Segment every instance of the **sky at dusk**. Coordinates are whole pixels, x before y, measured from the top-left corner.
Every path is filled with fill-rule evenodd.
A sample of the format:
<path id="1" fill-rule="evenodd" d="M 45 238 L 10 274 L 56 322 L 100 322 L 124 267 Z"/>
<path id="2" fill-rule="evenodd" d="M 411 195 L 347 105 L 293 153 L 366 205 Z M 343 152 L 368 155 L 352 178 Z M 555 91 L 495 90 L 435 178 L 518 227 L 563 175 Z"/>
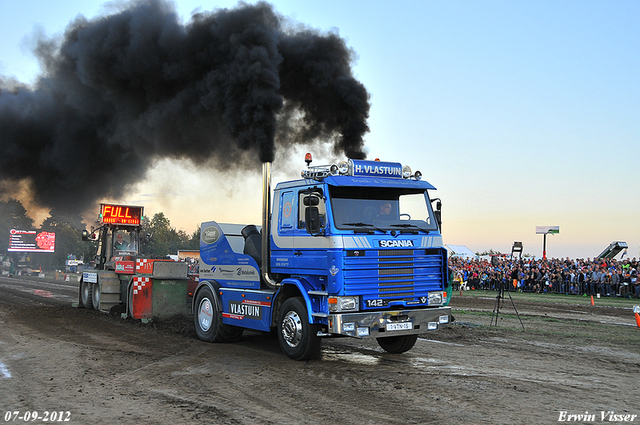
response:
<path id="1" fill-rule="evenodd" d="M 640 257 L 640 154 L 640 1 L 546 1 L 524 2 L 502 1 L 271 1 L 276 11 L 298 23 L 323 32 L 336 31 L 356 54 L 353 73 L 369 92 L 371 107 L 365 146 L 368 158 L 401 162 L 421 171 L 424 179 L 435 186 L 443 205 L 443 236 L 446 244 L 465 245 L 475 252 L 491 249 L 509 253 L 514 241 L 523 241 L 524 253 L 542 256 L 542 236 L 534 234 L 536 226 L 559 226 L 561 233 L 547 237 L 547 256 L 581 258 L 595 257 L 613 241 L 626 241 L 629 246 L 628 257 Z M 160 160 L 148 172 L 145 181 L 132 186 L 126 198 L 104 200 L 143 205 L 147 216 L 162 211 L 174 226 L 191 234 L 201 221 L 261 223 L 261 180 L 258 168 L 225 174 L 209 168 L 197 168 L 185 161 Z M 70 0 L 60 3 L 38 0 L 0 1 L 0 76 L 29 84 L 42 73 L 32 51 L 37 36 L 60 37 L 68 23 L 81 14 L 90 19 L 116 10 L 118 4 L 91 0 Z M 273 165 L 274 182 L 300 177 L 305 151 L 278 152 Z M 175 7 L 185 24 L 194 11 L 234 7 L 237 2 L 182 0 Z M 313 152 L 315 165 L 341 160 L 325 152 Z M 86 215 L 88 223 L 96 215 Z"/>

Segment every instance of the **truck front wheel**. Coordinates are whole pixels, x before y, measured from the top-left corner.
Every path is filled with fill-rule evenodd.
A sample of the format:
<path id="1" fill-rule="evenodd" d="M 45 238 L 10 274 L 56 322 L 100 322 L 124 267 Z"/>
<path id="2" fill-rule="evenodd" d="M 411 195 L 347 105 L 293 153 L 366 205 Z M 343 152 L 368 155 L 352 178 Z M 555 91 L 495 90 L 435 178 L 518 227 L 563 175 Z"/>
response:
<path id="1" fill-rule="evenodd" d="M 81 305 L 87 309 L 91 310 L 93 309 L 92 294 L 92 284 L 85 281 L 81 280 L 79 289 L 80 293 L 80 301 Z"/>
<path id="2" fill-rule="evenodd" d="M 418 336 L 417 334 L 413 335 L 409 335 L 389 337 L 377 338 L 377 341 L 381 348 L 390 353 L 403 353 L 411 349 L 415 344 L 417 340 Z"/>
<path id="3" fill-rule="evenodd" d="M 217 307 L 215 296 L 207 286 L 198 292 L 195 304 L 197 308 L 194 314 L 194 323 L 197 336 L 201 340 L 209 342 L 237 342 L 242 336 L 243 332 L 243 328 L 224 324 L 222 322 L 222 313 Z"/>
<path id="4" fill-rule="evenodd" d="M 278 334 L 280 345 L 284 353 L 290 358 L 294 360 L 307 360 L 315 357 L 319 354 L 321 341 L 317 334 L 319 327 L 309 323 L 307 312 L 302 298 L 297 297 L 288 299 L 283 303 L 280 313 L 278 324 Z"/>

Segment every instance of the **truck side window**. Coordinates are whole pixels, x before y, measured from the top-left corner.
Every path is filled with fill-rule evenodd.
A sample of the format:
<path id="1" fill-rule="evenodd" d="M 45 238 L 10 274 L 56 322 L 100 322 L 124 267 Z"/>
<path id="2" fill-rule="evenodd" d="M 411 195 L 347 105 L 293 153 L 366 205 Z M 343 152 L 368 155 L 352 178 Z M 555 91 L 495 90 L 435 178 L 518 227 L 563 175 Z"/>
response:
<path id="1" fill-rule="evenodd" d="M 280 209 L 281 207 L 280 219 L 281 227 L 282 229 L 293 230 L 295 223 L 295 212 L 292 210 L 294 205 L 295 196 L 295 192 L 283 192 L 282 195 Z"/>
<path id="2" fill-rule="evenodd" d="M 321 228 L 326 224 L 326 214 L 325 203 L 322 191 L 318 190 L 313 191 L 308 190 L 299 192 L 299 199 L 298 206 L 299 204 L 298 215 L 298 229 L 306 229 L 305 217 L 307 213 L 307 208 L 317 208 L 320 216 Z M 318 200 L 318 205 L 309 205 L 309 202 L 307 201 L 305 206 L 305 198 L 311 195 Z"/>

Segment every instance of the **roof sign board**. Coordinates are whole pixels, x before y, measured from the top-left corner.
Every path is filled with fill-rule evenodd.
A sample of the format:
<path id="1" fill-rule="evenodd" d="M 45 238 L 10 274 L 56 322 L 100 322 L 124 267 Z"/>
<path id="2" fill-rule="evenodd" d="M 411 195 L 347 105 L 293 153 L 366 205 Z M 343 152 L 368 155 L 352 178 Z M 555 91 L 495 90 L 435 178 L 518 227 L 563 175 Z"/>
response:
<path id="1" fill-rule="evenodd" d="M 366 177 L 379 177 L 402 178 L 403 167 L 400 163 L 376 161 L 356 160 L 351 160 L 353 176 Z"/>

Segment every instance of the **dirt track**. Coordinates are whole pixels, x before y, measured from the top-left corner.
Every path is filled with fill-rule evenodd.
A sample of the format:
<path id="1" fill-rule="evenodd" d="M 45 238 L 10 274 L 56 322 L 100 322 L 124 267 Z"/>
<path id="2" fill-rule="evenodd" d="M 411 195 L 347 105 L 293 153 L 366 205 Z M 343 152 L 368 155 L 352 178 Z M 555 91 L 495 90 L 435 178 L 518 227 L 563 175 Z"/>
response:
<path id="1" fill-rule="evenodd" d="M 372 340 L 334 339 L 323 341 L 322 359 L 308 362 L 292 362 L 281 353 L 276 337 L 250 331 L 236 344 L 209 344 L 197 340 L 189 320 L 176 320 L 148 325 L 70 306 L 75 288 L 0 278 L 0 424 L 8 412 L 62 412 L 69 423 L 184 424 L 202 423 L 241 424 L 313 424 L 324 423 L 385 424 L 481 424 L 547 424 L 587 413 L 586 420 L 571 423 L 624 423 L 601 415 L 613 411 L 628 423 L 640 424 L 640 399 L 640 331 L 629 308 L 514 301 L 527 330 L 523 331 L 510 303 L 503 304 L 498 327 L 489 327 L 496 293 L 487 293 L 487 297 L 457 296 L 451 302 L 458 324 L 423 336 L 412 350 L 402 355 L 386 354 Z"/>

